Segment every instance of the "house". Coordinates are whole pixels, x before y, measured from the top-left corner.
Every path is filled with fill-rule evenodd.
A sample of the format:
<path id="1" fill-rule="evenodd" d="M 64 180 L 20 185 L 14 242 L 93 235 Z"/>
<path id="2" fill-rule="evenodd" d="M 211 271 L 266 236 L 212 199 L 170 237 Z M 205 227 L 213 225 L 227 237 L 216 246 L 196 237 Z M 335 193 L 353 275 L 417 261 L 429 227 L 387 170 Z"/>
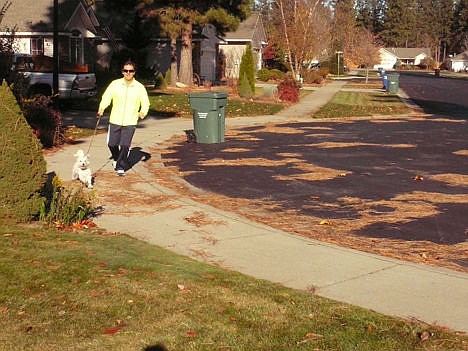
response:
<path id="1" fill-rule="evenodd" d="M 114 38 L 110 29 L 99 22 L 104 19 L 97 16 L 95 10 L 98 0 L 58 0 L 59 57 L 61 69 L 75 67 L 81 70 L 85 67 L 93 71 L 98 67 L 106 68 L 110 67 L 112 54 L 122 47 L 121 40 Z M 241 58 L 247 44 L 252 44 L 257 69 L 261 68 L 262 60 L 262 51 L 265 40 L 265 33 L 260 15 L 255 13 L 240 24 L 239 28 L 235 32 L 229 33 L 223 38 L 219 37 L 213 25 L 207 24 L 203 29 L 201 35 L 193 37 L 193 69 L 203 80 L 216 81 L 228 77 L 237 77 Z M 15 38 L 14 49 L 16 53 L 30 54 L 44 62 L 52 62 L 53 52 L 54 22 L 54 0 L 23 0 L 12 1 L 0 23 L 0 37 L 10 37 L 14 31 Z M 146 65 L 164 74 L 170 67 L 171 51 L 169 39 L 165 38 L 160 39 L 154 38 L 146 49 L 147 58 Z M 178 51 L 180 55 L 180 42 Z"/>
<path id="2" fill-rule="evenodd" d="M 257 70 L 261 69 L 263 60 L 262 56 L 263 50 L 267 43 L 266 35 L 262 20 L 261 13 L 253 13 L 251 16 L 241 23 L 236 31 L 227 33 L 223 38 L 223 42 L 219 44 L 219 54 L 223 57 L 225 68 L 225 77 L 230 78 L 239 78 L 239 69 L 241 60 L 247 46 L 250 44 L 252 48 L 254 58 L 255 68 Z"/>
<path id="3" fill-rule="evenodd" d="M 468 70 L 468 50 L 464 52 L 454 56 L 449 59 L 450 69 L 455 72 L 467 72 Z"/>
<path id="4" fill-rule="evenodd" d="M 239 24 L 238 30 L 231 32 L 227 32 L 223 37 L 219 36 L 215 27 L 211 24 L 205 25 L 202 30 L 201 36 L 193 38 L 193 49 L 192 56 L 194 73 L 198 74 L 203 81 L 220 81 L 226 78 L 238 78 L 241 59 L 248 44 L 251 44 L 257 71 L 262 67 L 262 57 L 263 47 L 265 46 L 266 36 L 260 14 L 255 13 Z M 170 43 L 168 39 L 154 39 L 148 51 L 146 66 L 152 67 L 164 74 L 170 67 Z M 178 50 L 180 54 L 180 47 Z"/>
<path id="5" fill-rule="evenodd" d="M 54 15 L 53 0 L 22 0 L 20 1 L 12 1 L 5 13 L 0 24 L 0 37 L 4 38 L 12 35 L 14 31 L 14 51 L 47 59 L 53 57 Z M 93 68 L 96 61 L 96 46 L 102 37 L 98 20 L 91 6 L 92 1 L 78 0 L 58 0 L 58 19 L 57 24 L 58 32 L 60 64 L 69 67 L 76 66 Z"/>
<path id="6" fill-rule="evenodd" d="M 400 65 L 405 66 L 416 66 L 420 64 L 423 60 L 430 57 L 430 49 L 426 48 L 381 48 L 379 51 L 380 59 L 380 63 L 374 66 L 375 69 L 382 68 L 386 70 L 396 69 L 395 68 Z"/>

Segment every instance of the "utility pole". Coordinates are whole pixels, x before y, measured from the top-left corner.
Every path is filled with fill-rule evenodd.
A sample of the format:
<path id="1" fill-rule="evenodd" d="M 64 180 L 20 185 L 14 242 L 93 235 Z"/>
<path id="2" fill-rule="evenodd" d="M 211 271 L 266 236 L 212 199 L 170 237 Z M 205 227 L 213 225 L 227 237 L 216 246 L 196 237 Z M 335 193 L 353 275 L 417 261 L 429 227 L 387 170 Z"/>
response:
<path id="1" fill-rule="evenodd" d="M 58 97 L 57 95 L 59 91 L 59 80 L 58 76 L 59 66 L 59 44 L 58 21 L 58 0 L 54 0 L 53 13 L 53 90 L 52 95 L 53 93 L 53 101 L 56 108 L 58 104 Z"/>

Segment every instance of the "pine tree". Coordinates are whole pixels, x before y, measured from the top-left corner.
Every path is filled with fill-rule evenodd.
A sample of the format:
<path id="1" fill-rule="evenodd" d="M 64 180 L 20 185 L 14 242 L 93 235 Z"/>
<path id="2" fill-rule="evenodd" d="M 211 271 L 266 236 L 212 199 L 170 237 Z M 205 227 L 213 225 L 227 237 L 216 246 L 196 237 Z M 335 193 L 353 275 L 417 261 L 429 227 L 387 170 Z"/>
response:
<path id="1" fill-rule="evenodd" d="M 452 23 L 454 12 L 453 0 L 421 0 L 421 18 L 423 22 L 423 32 L 427 38 L 427 42 L 431 47 L 433 51 L 435 62 L 439 64 L 444 61 L 446 54 L 447 46 L 450 35 L 450 27 Z"/>
<path id="2" fill-rule="evenodd" d="M 454 15 L 454 19 L 451 26 L 450 45 L 449 47 L 450 53 L 459 53 L 468 50 L 468 0 L 459 0 L 455 8 Z"/>
<path id="3" fill-rule="evenodd" d="M 358 25 L 363 27 L 375 34 L 379 33 L 382 29 L 383 23 L 383 15 L 386 5 L 384 0 L 356 0 L 356 8 L 357 16 L 356 20 Z"/>
<path id="4" fill-rule="evenodd" d="M 418 7 L 415 0 L 395 0 L 391 1 L 387 1 L 387 7 L 384 13 L 382 31 L 381 30 L 380 35 L 386 46 L 391 47 L 412 47 L 416 45 L 416 36 L 418 32 L 417 19 L 417 11 Z"/>

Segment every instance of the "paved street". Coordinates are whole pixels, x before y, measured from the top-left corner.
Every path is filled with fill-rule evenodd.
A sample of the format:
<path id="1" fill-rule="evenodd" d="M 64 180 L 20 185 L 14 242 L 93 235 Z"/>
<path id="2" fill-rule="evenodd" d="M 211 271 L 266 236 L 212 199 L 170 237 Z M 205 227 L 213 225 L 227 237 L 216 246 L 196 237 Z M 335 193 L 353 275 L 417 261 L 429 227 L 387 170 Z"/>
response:
<path id="1" fill-rule="evenodd" d="M 441 77 L 437 79 L 433 74 L 419 73 L 412 73 L 402 72 L 400 75 L 400 87 L 412 100 L 423 108 L 426 113 L 435 113 L 447 115 L 458 118 L 468 118 L 468 79 L 457 79 Z"/>

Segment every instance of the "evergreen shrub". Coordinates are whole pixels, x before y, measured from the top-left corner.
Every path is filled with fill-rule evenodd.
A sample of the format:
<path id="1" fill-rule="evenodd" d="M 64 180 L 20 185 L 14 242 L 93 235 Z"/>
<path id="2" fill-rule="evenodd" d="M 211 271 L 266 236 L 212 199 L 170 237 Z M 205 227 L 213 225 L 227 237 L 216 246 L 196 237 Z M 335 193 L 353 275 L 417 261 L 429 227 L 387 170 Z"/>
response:
<path id="1" fill-rule="evenodd" d="M 278 69 L 271 69 L 270 72 L 270 79 L 273 80 L 281 80 L 285 78 L 286 74 L 280 70 Z"/>
<path id="2" fill-rule="evenodd" d="M 239 87 L 239 96 L 243 98 L 252 98 L 254 95 L 253 90 L 252 92 L 251 86 L 246 75 L 245 72 L 240 80 Z"/>
<path id="3" fill-rule="evenodd" d="M 255 95 L 255 68 L 252 49 L 251 45 L 247 45 L 246 49 L 242 57 L 239 69 L 239 91 L 240 93 L 242 80 L 244 75 L 246 75 L 250 88 L 252 95 Z"/>
<path id="4" fill-rule="evenodd" d="M 165 74 L 164 77 L 166 84 L 167 85 L 169 85 L 171 82 L 172 77 L 171 76 L 171 69 L 168 69 Z"/>
<path id="5" fill-rule="evenodd" d="M 0 194 L 0 217 L 11 218 L 20 221 L 28 221 L 37 216 L 44 201 L 41 191 L 45 183 L 46 163 L 43 157 L 41 144 L 27 122 L 13 94 L 7 84 L 4 81 L 0 87 Z"/>
<path id="6" fill-rule="evenodd" d="M 155 83 L 154 88 L 163 90 L 167 89 L 167 84 L 166 80 L 161 72 L 160 72 L 156 75 L 155 79 Z"/>
<path id="7" fill-rule="evenodd" d="M 298 83 L 294 79 L 290 78 L 287 78 L 281 82 L 278 86 L 278 90 L 279 100 L 293 103 L 297 103 L 299 100 L 299 91 L 300 91 Z"/>
<path id="8" fill-rule="evenodd" d="M 270 70 L 266 68 L 263 68 L 258 71 L 257 72 L 257 78 L 261 81 L 266 82 L 270 79 L 271 73 L 270 75 Z"/>

